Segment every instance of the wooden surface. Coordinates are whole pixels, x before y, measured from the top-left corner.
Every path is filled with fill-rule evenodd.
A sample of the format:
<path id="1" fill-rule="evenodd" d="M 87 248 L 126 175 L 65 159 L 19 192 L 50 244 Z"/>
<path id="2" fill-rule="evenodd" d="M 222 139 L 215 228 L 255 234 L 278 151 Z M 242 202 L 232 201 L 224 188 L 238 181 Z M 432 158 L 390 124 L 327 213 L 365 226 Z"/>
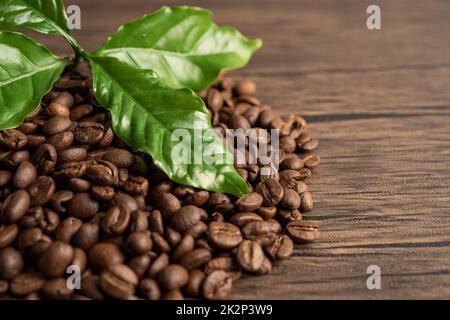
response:
<path id="1" fill-rule="evenodd" d="M 231 298 L 257 299 L 321 299 L 450 298 L 450 35 L 450 0 L 400 0 L 376 1 L 382 9 L 382 31 L 369 31 L 365 26 L 367 1 L 345 0 L 334 1 L 310 0 L 298 1 L 234 0 L 230 1 L 182 1 L 213 9 L 217 23 L 237 26 L 246 36 L 263 38 L 265 44 L 246 69 L 234 72 L 235 76 L 254 79 L 258 85 L 260 98 L 283 114 L 300 113 L 310 122 L 311 132 L 320 139 L 322 163 L 315 175 L 311 188 L 314 192 L 315 208 L 307 217 L 322 221 L 322 239 L 311 245 L 297 248 L 293 258 L 277 265 L 271 275 L 257 278 L 251 277 L 238 281 Z M 75 35 L 86 48 L 94 49 L 122 23 L 157 9 L 161 4 L 176 3 L 151 0 L 103 1 L 71 0 L 70 4 L 80 4 L 82 11 L 82 30 Z M 373 263 L 382 269 L 382 290 L 368 290 L 366 286 L 366 268 Z M 59 41 L 51 39 L 52 47 L 65 52 Z"/>

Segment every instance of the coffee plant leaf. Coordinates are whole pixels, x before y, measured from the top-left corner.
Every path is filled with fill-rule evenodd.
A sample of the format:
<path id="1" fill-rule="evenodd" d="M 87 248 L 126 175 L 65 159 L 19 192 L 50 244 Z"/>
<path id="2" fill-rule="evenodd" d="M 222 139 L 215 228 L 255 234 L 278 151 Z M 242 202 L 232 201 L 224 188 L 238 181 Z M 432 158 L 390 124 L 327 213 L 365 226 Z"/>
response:
<path id="1" fill-rule="evenodd" d="M 22 34 L 14 32 L 2 31 L 0 34 L 0 129 L 13 128 L 19 126 L 23 121 L 25 117 L 31 113 L 38 107 L 43 96 L 50 91 L 53 85 L 59 78 L 68 62 L 59 58 L 53 54 L 43 46 L 32 39 Z"/>
<path id="2" fill-rule="evenodd" d="M 196 7 L 169 7 L 165 6 L 153 14 L 144 16 L 143 18 L 121 26 L 115 34 L 108 38 L 107 42 L 93 54 L 95 55 L 110 56 L 137 67 L 154 70 L 163 83 L 174 88 L 186 87 L 198 92 L 210 86 L 218 76 L 221 70 L 239 68 L 246 65 L 254 52 L 263 45 L 260 39 L 250 40 L 246 38 L 233 27 L 218 27 L 212 20 L 212 12 Z"/>
<path id="3" fill-rule="evenodd" d="M 151 156 L 156 166 L 165 172 L 169 178 L 178 183 L 217 192 L 221 192 L 241 196 L 249 192 L 247 185 L 234 168 L 231 154 L 220 137 L 212 131 L 210 115 L 203 101 L 190 89 L 175 89 L 164 85 L 153 70 L 137 68 L 112 57 L 97 57 L 91 56 L 91 64 L 93 75 L 93 87 L 95 96 L 100 104 L 111 112 L 113 129 L 120 138 L 136 151 L 147 153 Z M 202 156 L 206 154 L 209 156 L 208 160 Z"/>

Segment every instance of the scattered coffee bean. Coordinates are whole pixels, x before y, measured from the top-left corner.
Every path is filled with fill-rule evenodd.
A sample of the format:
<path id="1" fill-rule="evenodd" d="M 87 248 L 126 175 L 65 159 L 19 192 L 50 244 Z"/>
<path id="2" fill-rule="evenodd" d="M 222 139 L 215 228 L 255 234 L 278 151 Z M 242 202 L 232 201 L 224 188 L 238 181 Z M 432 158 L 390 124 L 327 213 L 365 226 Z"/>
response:
<path id="1" fill-rule="evenodd" d="M 311 242 L 315 240 L 319 237 L 320 233 L 319 231 L 319 227 L 316 222 L 311 221 L 301 220 L 292 222 L 287 225 L 287 233 L 294 241 L 302 243 L 303 242 Z"/>

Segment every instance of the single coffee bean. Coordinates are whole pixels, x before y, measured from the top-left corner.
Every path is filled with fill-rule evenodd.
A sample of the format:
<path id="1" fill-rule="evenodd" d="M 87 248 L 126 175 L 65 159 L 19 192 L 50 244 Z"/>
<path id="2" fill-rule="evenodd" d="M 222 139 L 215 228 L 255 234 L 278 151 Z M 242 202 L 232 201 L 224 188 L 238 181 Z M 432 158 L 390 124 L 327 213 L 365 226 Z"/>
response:
<path id="1" fill-rule="evenodd" d="M 314 154 L 310 155 L 309 155 L 303 158 L 304 166 L 311 170 L 315 169 L 320 163 L 320 158 L 318 155 Z"/>
<path id="2" fill-rule="evenodd" d="M 208 226 L 203 222 L 201 221 L 197 221 L 193 226 L 186 231 L 186 235 L 188 233 L 192 235 L 195 239 L 197 239 L 203 236 L 207 231 Z"/>
<path id="3" fill-rule="evenodd" d="M 160 211 L 158 210 L 154 210 L 150 213 L 149 218 L 150 231 L 155 232 L 161 235 L 163 235 L 164 231 L 164 224 L 163 217 Z"/>
<path id="4" fill-rule="evenodd" d="M 291 210 L 281 209 L 281 208 L 277 210 L 277 214 L 279 219 L 282 223 L 287 224 L 290 222 L 295 221 L 302 220 L 302 216 L 300 211 L 298 210 Z"/>
<path id="5" fill-rule="evenodd" d="M 199 191 L 189 196 L 183 201 L 183 205 L 191 205 L 199 207 L 203 206 L 208 200 L 209 198 L 209 192 L 207 191 Z"/>
<path id="6" fill-rule="evenodd" d="M 216 89 L 212 88 L 209 91 L 208 89 L 207 102 L 208 106 L 213 112 L 217 112 L 222 108 L 223 104 L 223 98 L 222 94 Z"/>
<path id="7" fill-rule="evenodd" d="M 30 159 L 30 152 L 25 150 L 13 152 L 11 151 L 2 151 L 0 148 L 0 164 L 3 168 L 1 169 L 7 169 L 12 170 L 18 167 L 22 162 Z"/>
<path id="8" fill-rule="evenodd" d="M 269 178 L 264 181 L 259 183 L 256 187 L 256 192 L 262 196 L 263 200 L 263 206 L 275 206 L 282 200 L 284 196 L 284 192 L 283 188 L 278 181 L 274 178 Z"/>
<path id="9" fill-rule="evenodd" d="M 242 240 L 242 235 L 240 229 L 234 225 L 229 223 L 223 222 L 212 222 L 208 225 L 207 236 L 208 240 L 212 246 L 220 250 L 228 250 L 232 249 L 240 244 Z"/>
<path id="10" fill-rule="evenodd" d="M 91 187 L 91 185 L 89 181 L 83 179 L 77 178 L 71 178 L 67 183 L 68 188 L 72 191 L 76 193 L 80 193 L 87 192 Z"/>
<path id="11" fill-rule="evenodd" d="M 95 200 L 87 193 L 76 193 L 73 197 L 67 204 L 67 212 L 69 215 L 79 219 L 87 219 L 91 218 L 98 212 L 99 208 L 99 203 Z"/>
<path id="12" fill-rule="evenodd" d="M 114 206 L 109 209 L 106 214 L 102 219 L 100 224 L 102 231 L 108 235 L 119 235 L 125 232 L 130 222 L 131 215 L 128 209 L 125 207 Z"/>
<path id="13" fill-rule="evenodd" d="M 0 170 L 0 188 L 2 188 L 6 186 L 13 178 L 13 173 L 10 171 Z"/>
<path id="14" fill-rule="evenodd" d="M 314 151 L 318 147 L 319 143 L 320 142 L 316 139 L 312 139 L 304 143 L 302 143 L 300 147 L 301 151 L 306 152 Z"/>
<path id="15" fill-rule="evenodd" d="M 55 102 L 49 104 L 46 109 L 48 116 L 53 117 L 58 116 L 65 117 L 69 117 L 70 113 L 70 110 L 66 105 Z"/>
<path id="16" fill-rule="evenodd" d="M 272 272 L 272 262 L 266 257 L 264 257 L 264 260 L 262 264 L 260 269 L 255 273 L 258 275 L 263 275 L 268 274 Z"/>
<path id="17" fill-rule="evenodd" d="M 0 280 L 11 280 L 22 272 L 24 268 L 24 260 L 21 253 L 17 250 L 11 247 L 7 247 L 0 250 Z"/>
<path id="18" fill-rule="evenodd" d="M 119 176 L 119 172 L 116 166 L 110 162 L 99 160 L 98 163 L 88 167 L 86 171 L 86 175 L 89 180 L 94 184 L 102 186 L 110 186 L 118 183 Z"/>
<path id="19" fill-rule="evenodd" d="M 225 299 L 231 291 L 233 280 L 229 273 L 222 270 L 217 270 L 207 275 L 203 282 L 202 287 L 202 291 L 203 295 L 206 299 L 215 300 Z"/>
<path id="20" fill-rule="evenodd" d="M 234 257 L 225 256 L 221 257 L 214 258 L 208 261 L 204 269 L 207 274 L 208 274 L 216 270 L 220 270 L 229 271 L 238 267 L 237 263 Z"/>
<path id="21" fill-rule="evenodd" d="M 142 177 L 136 176 L 138 177 L 130 177 L 124 184 L 124 188 L 127 193 L 134 195 L 147 195 L 148 190 L 149 186 L 148 180 L 143 177 Z"/>
<path id="22" fill-rule="evenodd" d="M 319 228 L 318 224 L 313 221 L 302 220 L 292 222 L 287 225 L 287 234 L 295 241 L 301 243 L 305 243 L 313 241 L 317 239 L 320 235 Z"/>
<path id="23" fill-rule="evenodd" d="M 284 207 L 288 209 L 293 210 L 297 209 L 300 207 L 301 199 L 298 193 L 295 191 L 291 189 L 285 189 L 284 192 L 284 196 L 280 204 Z"/>
<path id="24" fill-rule="evenodd" d="M 177 231 L 170 227 L 166 227 L 164 233 L 165 233 L 165 237 L 167 241 L 172 248 L 178 245 L 182 239 L 182 237 L 181 233 Z"/>
<path id="25" fill-rule="evenodd" d="M 55 116 L 46 121 L 41 130 L 43 134 L 47 136 L 51 136 L 68 130 L 71 126 L 72 125 L 72 121 L 67 117 L 57 116 Z"/>
<path id="26" fill-rule="evenodd" d="M 184 255 L 181 259 L 179 263 L 183 266 L 189 270 L 200 267 L 210 260 L 211 260 L 212 257 L 210 251 L 203 249 L 199 248 L 201 249 L 196 249 Z"/>
<path id="27" fill-rule="evenodd" d="M 17 221 L 21 219 L 25 214 L 28 210 L 30 206 L 30 196 L 27 191 L 19 190 L 7 197 L 1 207 L 1 218 L 4 222 L 8 223 L 12 223 Z"/>
<path id="28" fill-rule="evenodd" d="M 72 242 L 75 246 L 80 248 L 84 250 L 88 250 L 93 246 L 99 241 L 99 225 L 92 223 L 84 223 L 77 231 L 72 238 Z"/>
<path id="29" fill-rule="evenodd" d="M 92 122 L 87 121 L 83 122 L 79 122 L 73 131 L 75 140 L 79 143 L 85 145 L 92 145 L 98 143 L 103 138 L 104 134 L 104 129 L 103 125 L 97 122 Z"/>
<path id="30" fill-rule="evenodd" d="M 78 121 L 87 116 L 93 112 L 93 106 L 88 104 L 82 104 L 72 109 L 70 113 L 70 119 L 73 121 Z"/>
<path id="31" fill-rule="evenodd" d="M 303 212 L 308 212 L 312 210 L 313 208 L 313 202 L 312 197 L 310 192 L 304 192 L 301 197 L 301 199 L 300 210 Z"/>
<path id="32" fill-rule="evenodd" d="M 54 173 L 53 176 L 58 179 L 66 179 L 81 178 L 86 173 L 87 167 L 90 163 L 86 161 L 82 161 L 84 162 L 73 162 L 65 163 L 59 166 L 58 167 Z"/>
<path id="33" fill-rule="evenodd" d="M 288 178 L 280 181 L 280 184 L 286 189 L 291 189 L 295 191 L 299 194 L 301 194 L 307 191 L 308 189 L 305 183 L 301 181 L 297 180 L 296 180 L 293 178 Z"/>
<path id="34" fill-rule="evenodd" d="M 69 244 L 59 241 L 54 241 L 43 254 L 39 260 L 38 265 L 41 272 L 46 276 L 52 278 L 56 278 L 61 276 L 65 274 L 67 268 L 71 262 L 73 258 L 74 252 L 73 248 Z"/>
<path id="35" fill-rule="evenodd" d="M 60 223 L 60 219 L 58 214 L 52 210 L 47 208 L 44 209 L 44 214 L 43 219 L 41 219 L 38 223 L 38 225 L 42 230 L 45 234 L 50 234 L 57 230 L 58 227 Z"/>
<path id="36" fill-rule="evenodd" d="M 33 149 L 37 148 L 41 145 L 45 143 L 47 140 L 47 138 L 45 136 L 41 135 L 27 135 L 27 143 L 26 148 L 29 149 Z"/>
<path id="37" fill-rule="evenodd" d="M 182 258 L 184 256 L 190 252 L 194 250 L 195 242 L 195 241 L 194 237 L 190 234 L 186 234 L 175 248 L 173 251 L 171 258 L 171 261 L 176 262 Z"/>
<path id="38" fill-rule="evenodd" d="M 36 150 L 31 160 L 36 166 L 40 175 L 44 175 L 50 173 L 54 169 L 57 159 L 57 152 L 54 146 L 46 143 L 39 146 Z"/>
<path id="39" fill-rule="evenodd" d="M 206 206 L 212 209 L 213 209 L 220 205 L 226 204 L 230 204 L 230 200 L 228 196 L 222 193 L 211 193 L 206 204 Z"/>
<path id="40" fill-rule="evenodd" d="M 127 194 L 120 192 L 116 192 L 113 199 L 110 203 L 111 206 L 119 206 L 127 208 L 130 212 L 133 212 L 139 209 L 138 204 L 135 199 Z"/>
<path id="41" fill-rule="evenodd" d="M 271 219 L 275 216 L 277 212 L 277 208 L 275 207 L 261 207 L 256 210 L 256 213 L 264 219 L 264 220 Z"/>
<path id="42" fill-rule="evenodd" d="M 145 230 L 149 229 L 149 223 L 150 217 L 148 220 L 149 214 L 149 213 L 144 211 L 138 210 L 137 210 L 133 212 L 132 211 L 131 215 L 129 227 L 129 232 L 145 231 Z"/>
<path id="43" fill-rule="evenodd" d="M 186 285 L 189 279 L 189 274 L 185 267 L 175 264 L 169 265 L 158 274 L 158 282 L 163 289 L 167 291 L 180 289 Z"/>
<path id="44" fill-rule="evenodd" d="M 91 194 L 93 198 L 99 201 L 103 201 L 105 202 L 110 201 L 114 198 L 115 194 L 115 190 L 113 187 L 105 186 L 107 187 L 97 186 L 93 186 L 91 190 Z"/>
<path id="45" fill-rule="evenodd" d="M 149 254 L 145 253 L 140 255 L 135 256 L 128 261 L 127 264 L 135 273 L 138 277 L 139 279 L 143 278 L 147 271 L 149 267 L 151 262 L 151 258 Z"/>
<path id="46" fill-rule="evenodd" d="M 52 198 L 56 190 L 56 186 L 55 182 L 51 177 L 47 176 L 39 176 L 27 189 L 27 190 L 31 198 L 30 206 L 33 207 L 41 206 L 45 206 Z"/>
<path id="47" fill-rule="evenodd" d="M 27 137 L 25 134 L 18 130 L 14 129 L 7 129 L 0 131 L 0 147 L 3 147 L 10 150 L 17 150 L 23 148 L 27 143 Z"/>
<path id="48" fill-rule="evenodd" d="M 76 234 L 83 224 L 83 222 L 79 219 L 73 217 L 69 217 L 65 219 L 64 219 L 59 226 L 56 232 L 55 238 L 60 241 L 68 243 L 70 243 L 72 238 Z"/>
<path id="49" fill-rule="evenodd" d="M 110 266 L 123 263 L 124 257 L 118 246 L 114 244 L 110 243 L 98 243 L 92 247 L 89 251 L 88 256 L 89 263 L 91 267 L 95 270 L 99 271 L 107 268 Z"/>
<path id="50" fill-rule="evenodd" d="M 293 251 L 294 247 L 294 245 L 292 241 L 288 236 L 284 235 L 280 235 L 278 236 L 277 236 L 274 242 L 265 248 L 267 253 L 272 260 L 281 260 L 286 259 L 290 257 Z"/>
<path id="51" fill-rule="evenodd" d="M 37 173 L 36 169 L 32 163 L 28 161 L 25 161 L 21 163 L 17 169 L 13 179 L 13 184 L 14 188 L 19 189 L 25 189 L 36 179 Z"/>
<path id="52" fill-rule="evenodd" d="M 87 156 L 87 152 L 86 149 L 78 147 L 73 147 L 60 152 L 59 151 L 58 158 L 61 163 L 72 162 L 80 162 L 86 160 Z"/>
<path id="53" fill-rule="evenodd" d="M 261 195 L 257 193 L 253 192 L 238 199 L 235 203 L 239 211 L 252 211 L 259 208 L 262 204 L 263 203 L 263 199 Z"/>
<path id="54" fill-rule="evenodd" d="M 67 286 L 66 279 L 62 278 L 55 278 L 57 279 L 53 279 L 46 281 L 42 289 L 42 293 L 45 298 L 53 300 L 69 300 L 74 290 L 71 288 Z"/>
<path id="55" fill-rule="evenodd" d="M 31 135 L 35 134 L 38 130 L 38 126 L 36 123 L 30 122 L 24 122 L 18 127 L 17 128 L 17 129 L 26 135 Z"/>
<path id="56" fill-rule="evenodd" d="M 11 244 L 16 238 L 19 232 L 19 228 L 18 228 L 17 224 L 11 224 L 7 225 L 3 224 L 0 223 L 0 249 L 4 248 Z"/>
<path id="57" fill-rule="evenodd" d="M 73 96 L 68 92 L 64 91 L 59 93 L 58 93 L 56 97 L 53 98 L 52 102 L 55 103 L 59 103 L 65 105 L 70 108 L 73 106 L 74 100 Z"/>
<path id="58" fill-rule="evenodd" d="M 98 300 L 102 300 L 105 299 L 105 295 L 102 291 L 100 287 L 100 276 L 96 275 L 87 275 L 82 277 L 81 282 L 81 290 L 83 294 L 92 299 Z"/>
<path id="59" fill-rule="evenodd" d="M 161 271 L 166 269 L 169 264 L 169 256 L 165 253 L 163 253 L 157 257 L 150 266 L 147 273 L 147 276 L 151 278 L 155 278 Z"/>
<path id="60" fill-rule="evenodd" d="M 42 229 L 38 228 L 27 228 L 29 229 L 22 230 L 19 235 L 17 239 L 17 248 L 21 250 L 23 250 L 37 243 L 43 236 L 43 234 Z"/>
<path id="61" fill-rule="evenodd" d="M 171 249 L 169 243 L 160 235 L 158 233 L 152 232 L 151 235 L 153 243 L 154 251 L 156 251 L 158 253 L 166 253 L 170 252 Z"/>
<path id="62" fill-rule="evenodd" d="M 161 298 L 163 300 L 183 300 L 184 298 L 183 294 L 178 290 L 172 290 L 163 294 Z"/>
<path id="63" fill-rule="evenodd" d="M 59 213 L 63 213 L 66 212 L 66 208 L 65 208 L 64 204 L 72 199 L 74 195 L 72 191 L 64 190 L 60 191 L 59 191 L 54 194 L 51 200 L 51 206 L 55 211 Z"/>
<path id="64" fill-rule="evenodd" d="M 157 282 L 153 279 L 152 279 L 147 278 L 142 280 L 139 284 L 138 289 L 137 289 L 139 293 L 144 299 L 153 300 L 159 300 L 161 297 L 161 291 L 159 287 Z"/>
<path id="65" fill-rule="evenodd" d="M 87 265 L 87 257 L 86 252 L 79 248 L 74 248 L 74 254 L 72 262 L 69 264 L 72 266 L 77 266 L 79 269 L 82 274 L 86 269 Z"/>
<path id="66" fill-rule="evenodd" d="M 236 92 L 239 96 L 251 95 L 255 95 L 256 93 L 256 85 L 253 81 L 247 80 L 242 80 L 238 82 L 235 88 Z"/>
<path id="67" fill-rule="evenodd" d="M 298 170 L 304 167 L 305 166 L 302 160 L 296 156 L 294 157 L 285 158 L 281 164 L 280 163 L 280 168 L 283 169 L 287 169 Z"/>
<path id="68" fill-rule="evenodd" d="M 131 297 L 134 293 L 139 280 L 134 272 L 128 266 L 121 264 L 117 264 L 109 267 L 108 269 L 103 271 L 100 276 L 100 286 L 104 292 L 105 292 L 110 296 L 117 299 L 126 299 Z"/>
<path id="69" fill-rule="evenodd" d="M 142 231 L 140 232 L 136 232 L 132 233 L 127 237 L 125 245 L 127 251 L 132 255 L 139 255 L 148 252 L 152 249 L 153 244 L 152 240 L 149 235 L 148 232 L 144 232 Z"/>
<path id="70" fill-rule="evenodd" d="M 256 242 L 249 240 L 244 240 L 239 246 L 237 251 L 236 258 L 240 268 L 246 272 L 253 273 L 257 272 L 261 268 L 264 258 L 264 254 L 260 245 Z"/>
<path id="71" fill-rule="evenodd" d="M 279 142 L 280 149 L 281 149 L 286 153 L 293 153 L 295 150 L 297 146 L 296 141 L 292 138 L 288 136 L 286 137 L 282 137 Z"/>
<path id="72" fill-rule="evenodd" d="M 113 130 L 110 125 L 111 124 L 109 124 L 105 126 L 104 130 L 104 134 L 102 139 L 98 142 L 96 146 L 100 148 L 105 148 L 111 145 L 114 140 L 114 134 Z M 145 175 L 148 172 L 144 172 Z"/>
<path id="73" fill-rule="evenodd" d="M 45 283 L 45 279 L 40 274 L 32 272 L 34 273 L 23 273 L 14 278 L 11 282 L 10 287 L 10 291 L 14 294 L 20 296 L 24 296 L 34 292 L 38 291 L 43 287 Z"/>
<path id="74" fill-rule="evenodd" d="M 242 227 L 249 222 L 256 221 L 261 221 L 263 220 L 261 216 L 255 213 L 251 212 L 241 212 L 234 215 L 230 218 L 230 222 L 239 227 Z"/>
<path id="75" fill-rule="evenodd" d="M 185 206 L 174 212 L 171 221 L 173 227 L 177 230 L 181 231 L 185 231 L 191 228 L 196 222 L 207 219 L 207 213 L 203 209 L 190 205 Z"/>
<path id="76" fill-rule="evenodd" d="M 180 202 L 177 197 L 170 193 L 166 192 L 160 192 L 155 195 L 155 200 L 158 208 L 166 219 L 170 218 L 175 212 L 181 208 L 181 206 Z"/>
<path id="77" fill-rule="evenodd" d="M 135 163 L 135 159 L 132 154 L 132 153 L 124 149 L 119 149 L 115 148 L 115 149 L 108 150 L 103 156 L 103 160 L 107 161 L 112 163 L 119 168 L 127 168 L 133 166 Z"/>

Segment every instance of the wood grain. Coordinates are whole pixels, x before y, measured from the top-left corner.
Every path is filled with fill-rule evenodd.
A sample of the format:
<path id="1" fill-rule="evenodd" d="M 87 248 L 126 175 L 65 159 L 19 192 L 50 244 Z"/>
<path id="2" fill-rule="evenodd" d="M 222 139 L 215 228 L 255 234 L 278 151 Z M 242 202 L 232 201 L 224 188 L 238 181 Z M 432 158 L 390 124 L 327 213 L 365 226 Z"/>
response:
<path id="1" fill-rule="evenodd" d="M 178 3 L 198 5 L 213 9 L 217 23 L 234 25 L 249 37 L 260 37 L 266 42 L 247 68 L 233 73 L 237 77 L 251 78 L 257 82 L 261 99 L 283 114 L 299 113 L 309 121 L 311 130 L 321 141 L 320 154 L 323 161 L 312 182 L 316 208 L 307 217 L 322 222 L 322 239 L 314 244 L 296 248 L 295 257 L 277 265 L 271 275 L 259 278 L 247 277 L 238 282 L 232 296 L 236 299 L 330 299 L 450 298 L 450 86 L 450 2 L 445 0 L 393 0 L 377 1 L 382 11 L 382 31 L 369 31 L 365 25 L 367 2 L 354 0 L 327 1 L 288 0 L 282 1 L 257 0 L 205 1 L 102 1 L 72 0 L 71 4 L 79 4 L 83 12 L 82 30 L 75 33 L 85 47 L 93 50 L 122 23 L 157 9 L 160 5 Z M 373 264 L 380 266 L 382 274 L 382 290 L 368 290 L 366 286 L 366 268 Z M 44 41 L 61 52 L 67 51 L 57 38 Z"/>

